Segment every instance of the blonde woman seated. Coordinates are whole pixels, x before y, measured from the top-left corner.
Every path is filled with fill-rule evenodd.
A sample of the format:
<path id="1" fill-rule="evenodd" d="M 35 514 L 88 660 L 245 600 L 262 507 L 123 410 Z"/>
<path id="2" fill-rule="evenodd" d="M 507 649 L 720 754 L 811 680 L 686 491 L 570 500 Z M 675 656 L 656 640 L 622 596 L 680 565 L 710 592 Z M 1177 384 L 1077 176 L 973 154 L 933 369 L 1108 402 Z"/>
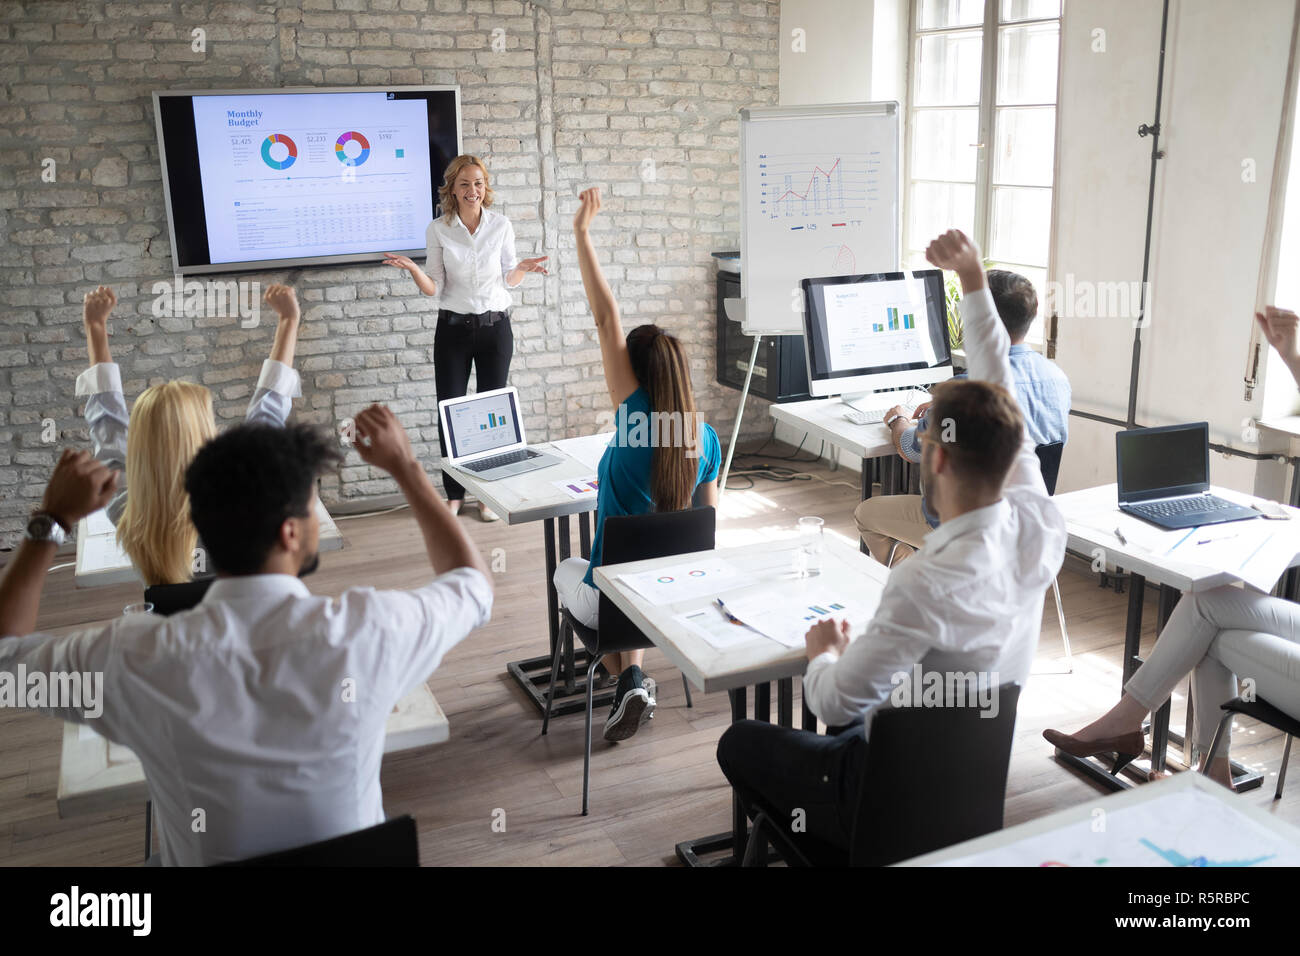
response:
<path id="1" fill-rule="evenodd" d="M 183 482 L 185 470 L 200 447 L 216 433 L 211 392 L 203 385 L 177 380 L 145 388 L 128 413 L 119 366 L 112 360 L 108 340 L 108 318 L 118 299 L 110 287 L 100 286 L 84 298 L 83 316 L 90 366 L 76 381 L 76 396 L 86 398 L 85 414 L 96 459 L 120 472 L 118 490 L 105 509 L 117 532 L 117 541 L 138 569 L 146 586 L 185 583 L 194 577 L 197 539 Z M 263 300 L 280 316 L 270 358 L 265 361 L 246 415 L 246 421 L 283 426 L 291 409 L 292 398 L 300 394 L 299 375 L 292 367 L 299 322 L 299 308 L 293 289 L 278 284 L 268 287 Z"/>

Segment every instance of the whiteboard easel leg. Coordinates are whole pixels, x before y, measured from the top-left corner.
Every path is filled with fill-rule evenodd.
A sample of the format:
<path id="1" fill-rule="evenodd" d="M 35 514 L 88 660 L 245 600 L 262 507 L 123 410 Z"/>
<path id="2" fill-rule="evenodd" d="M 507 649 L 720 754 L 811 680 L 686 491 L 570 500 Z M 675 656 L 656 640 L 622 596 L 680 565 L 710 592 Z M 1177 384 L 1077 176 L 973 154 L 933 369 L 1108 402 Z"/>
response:
<path id="1" fill-rule="evenodd" d="M 725 492 L 730 469 L 740 430 L 745 405 L 748 394 L 762 336 L 754 336 L 754 342 L 741 395 L 739 406 L 718 490 L 719 504 Z"/>

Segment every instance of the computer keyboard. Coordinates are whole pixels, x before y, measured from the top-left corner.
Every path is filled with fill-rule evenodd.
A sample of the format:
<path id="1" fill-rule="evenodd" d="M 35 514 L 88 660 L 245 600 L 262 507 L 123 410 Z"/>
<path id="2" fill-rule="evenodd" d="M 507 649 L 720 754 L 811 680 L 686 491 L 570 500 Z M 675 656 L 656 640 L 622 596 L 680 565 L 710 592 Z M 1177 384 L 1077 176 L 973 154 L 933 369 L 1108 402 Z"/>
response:
<path id="1" fill-rule="evenodd" d="M 892 393 L 888 392 L 866 395 L 857 400 L 862 403 L 873 402 L 871 406 L 864 408 L 850 404 L 848 400 L 843 401 L 848 408 L 843 415 L 844 419 L 855 425 L 865 425 L 882 423 L 887 412 L 894 407 L 901 407 L 909 419 L 918 405 L 930 401 L 930 394 L 914 389 L 905 389 Z M 882 404 L 876 406 L 876 401 Z"/>
<path id="2" fill-rule="evenodd" d="M 519 449 L 514 451 L 466 463 L 460 466 L 468 471 L 481 472 L 504 465 L 520 462 L 539 457 L 539 453 L 529 449 Z"/>
<path id="3" fill-rule="evenodd" d="M 885 408 L 871 409 L 866 411 L 850 408 L 843 417 L 852 424 L 859 425 L 877 424 L 883 422 L 885 413 L 895 406 L 891 405 Z M 914 409 L 914 407 L 902 406 L 909 419 Z"/>
<path id="4" fill-rule="evenodd" d="M 1157 517 L 1172 517 L 1193 512 L 1204 513 L 1236 509 L 1237 505 L 1215 496 L 1196 495 L 1192 497 L 1172 499 L 1144 504 L 1131 505 L 1131 510 Z"/>

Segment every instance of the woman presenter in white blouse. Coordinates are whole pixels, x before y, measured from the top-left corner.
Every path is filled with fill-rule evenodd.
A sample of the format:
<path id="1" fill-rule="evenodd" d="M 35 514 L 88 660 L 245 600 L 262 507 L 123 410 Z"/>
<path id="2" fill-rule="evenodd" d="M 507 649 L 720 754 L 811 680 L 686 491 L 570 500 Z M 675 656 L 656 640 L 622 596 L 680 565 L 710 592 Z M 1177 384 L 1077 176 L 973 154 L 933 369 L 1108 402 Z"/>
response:
<path id="1" fill-rule="evenodd" d="M 472 155 L 457 156 L 447 168 L 439 196 L 444 215 L 430 224 L 427 231 L 427 260 L 423 270 L 407 256 L 388 253 L 385 262 L 410 272 L 421 292 L 430 296 L 441 295 L 434 345 L 435 383 L 439 401 L 467 395 L 471 364 L 476 368 L 478 392 L 506 386 L 513 349 L 513 335 L 508 317 L 512 301 L 509 289 L 519 285 L 527 273 L 545 273 L 546 256 L 517 260 L 513 227 L 504 215 L 490 211 L 494 196 L 484 161 Z M 464 488 L 444 471 L 443 484 L 449 507 L 457 514 L 463 505 Z M 483 505 L 479 516 L 488 521 L 498 517 Z M 440 427 L 440 446 L 445 458 L 447 449 Z"/>

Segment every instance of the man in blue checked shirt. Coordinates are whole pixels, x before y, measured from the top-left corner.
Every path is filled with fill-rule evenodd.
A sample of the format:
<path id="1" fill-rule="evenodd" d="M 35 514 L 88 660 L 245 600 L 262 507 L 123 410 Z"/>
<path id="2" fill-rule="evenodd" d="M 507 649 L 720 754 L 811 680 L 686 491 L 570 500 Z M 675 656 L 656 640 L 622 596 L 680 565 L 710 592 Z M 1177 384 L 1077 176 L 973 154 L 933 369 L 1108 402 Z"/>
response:
<path id="1" fill-rule="evenodd" d="M 1037 314 L 1038 300 L 1032 284 L 1024 276 L 1005 270 L 990 270 L 986 277 L 998 314 L 1011 339 L 1009 357 L 1014 380 L 1014 391 L 1024 414 L 1026 432 L 1036 445 L 1067 441 L 1071 390 L 1067 377 L 1057 365 L 1023 343 Z M 894 556 L 894 563 L 915 551 L 933 528 L 938 526 L 938 519 L 923 509 L 921 495 L 887 495 L 865 499 L 855 511 L 855 519 L 863 540 L 873 556 L 882 563 L 889 563 L 889 555 L 896 542 L 900 545 Z M 901 405 L 888 410 L 883 419 L 891 431 L 899 455 L 906 461 L 919 464 L 921 457 L 920 435 L 929 426 L 928 403 L 916 407 L 911 421 Z"/>

